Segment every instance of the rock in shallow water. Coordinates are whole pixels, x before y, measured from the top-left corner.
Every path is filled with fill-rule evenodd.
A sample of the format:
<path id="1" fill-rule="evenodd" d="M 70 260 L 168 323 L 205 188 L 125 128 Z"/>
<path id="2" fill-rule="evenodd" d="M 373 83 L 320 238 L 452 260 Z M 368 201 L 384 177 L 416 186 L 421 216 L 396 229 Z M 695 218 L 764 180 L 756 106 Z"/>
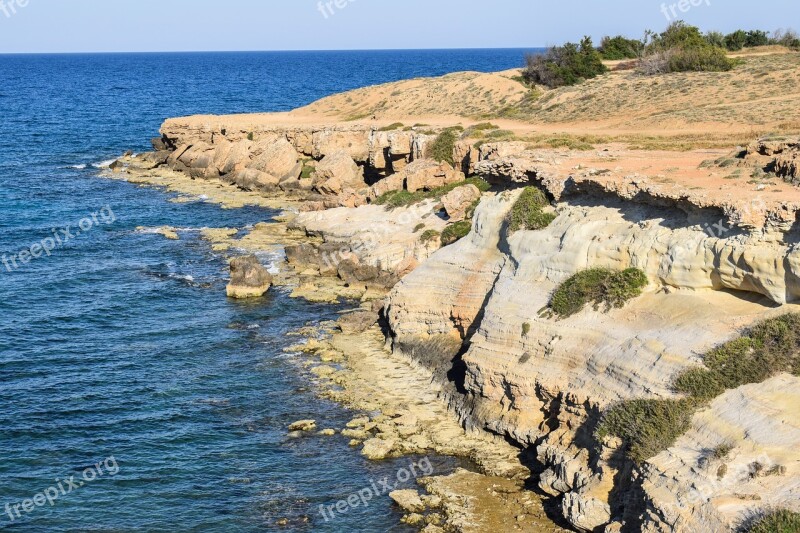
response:
<path id="1" fill-rule="evenodd" d="M 271 274 L 263 267 L 255 256 L 246 256 L 233 259 L 230 264 L 231 276 L 231 280 L 227 287 L 227 295 L 232 298 L 242 299 L 262 296 L 270 289 L 273 280 Z"/>

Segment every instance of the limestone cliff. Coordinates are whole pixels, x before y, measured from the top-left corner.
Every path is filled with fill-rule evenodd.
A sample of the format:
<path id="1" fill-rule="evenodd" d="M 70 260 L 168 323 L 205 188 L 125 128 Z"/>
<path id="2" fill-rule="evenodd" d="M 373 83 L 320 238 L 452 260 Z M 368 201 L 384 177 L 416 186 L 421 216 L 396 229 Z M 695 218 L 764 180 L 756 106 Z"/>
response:
<path id="1" fill-rule="evenodd" d="M 315 238 L 315 244 L 286 249 L 294 266 L 354 283 L 394 287 L 384 310 L 394 351 L 432 374 L 446 401 L 468 427 L 494 432 L 533 452 L 539 489 L 557 498 L 564 517 L 579 530 L 717 531 L 735 528 L 748 512 L 777 505 L 800 511 L 800 423 L 797 418 L 799 378 L 786 375 L 728 392 L 695 415 L 691 429 L 671 448 L 637 468 L 625 457 L 619 441 L 594 437 L 602 412 L 618 402 L 635 398 L 675 398 L 671 382 L 682 371 L 702 364 L 699 356 L 759 319 L 792 310 L 800 297 L 800 232 L 797 225 L 800 196 L 796 189 L 758 189 L 727 181 L 703 164 L 710 157 L 726 158 L 727 150 L 680 155 L 622 149 L 614 144 L 594 151 L 542 150 L 523 142 L 454 143 L 455 168 L 425 159 L 426 148 L 437 133 L 413 128 L 388 131 L 366 124 L 309 125 L 255 118 L 250 123 L 240 117 L 194 117 L 167 121 L 154 145 L 157 151 L 129 163 L 148 169 L 167 167 L 201 180 L 214 180 L 265 195 L 287 195 L 304 200 L 288 227 Z M 621 309 L 584 311 L 561 321 L 542 314 L 555 287 L 574 273 L 593 267 L 642 269 L 651 283 L 646 293 Z M 449 247 L 428 238 L 462 217 L 477 189 L 454 194 L 461 206 L 435 197 L 390 210 L 373 202 L 388 191 L 429 191 L 464 179 L 462 172 L 481 176 L 495 186 L 478 205 L 469 235 Z M 539 187 L 553 203 L 555 221 L 544 230 L 509 232 L 507 217 L 523 186 Z M 767 157 L 788 183 L 794 181 L 797 144 L 761 142 L 741 151 L 734 164 L 761 166 Z M 708 450 L 730 441 L 733 453 L 724 461 L 708 459 Z"/>

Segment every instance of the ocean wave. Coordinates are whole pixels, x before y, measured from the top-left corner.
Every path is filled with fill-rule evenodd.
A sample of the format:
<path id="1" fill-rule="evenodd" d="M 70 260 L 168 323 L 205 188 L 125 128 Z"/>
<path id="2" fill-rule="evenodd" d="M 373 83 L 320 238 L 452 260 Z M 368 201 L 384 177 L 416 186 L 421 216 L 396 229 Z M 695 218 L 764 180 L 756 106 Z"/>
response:
<path id="1" fill-rule="evenodd" d="M 75 165 L 70 165 L 66 168 L 81 170 L 82 170 L 87 168 L 87 164 L 77 164 Z"/>
<path id="2" fill-rule="evenodd" d="M 100 169 L 107 168 L 118 159 L 115 158 L 111 159 L 102 161 L 95 163 L 92 164 L 92 167 Z"/>

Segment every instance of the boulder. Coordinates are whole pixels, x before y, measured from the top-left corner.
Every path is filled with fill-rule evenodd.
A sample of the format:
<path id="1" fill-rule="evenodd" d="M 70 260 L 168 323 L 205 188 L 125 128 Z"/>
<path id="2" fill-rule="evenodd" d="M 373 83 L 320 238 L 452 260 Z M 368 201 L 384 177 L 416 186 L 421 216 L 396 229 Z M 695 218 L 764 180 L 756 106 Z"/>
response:
<path id="1" fill-rule="evenodd" d="M 609 522 L 611 518 L 611 513 L 610 506 L 606 503 L 594 498 L 587 497 L 573 492 L 565 495 L 562 504 L 562 511 L 566 519 L 574 526 L 580 530 L 585 531 L 593 531 Z"/>
<path id="2" fill-rule="evenodd" d="M 235 258 L 230 262 L 231 280 L 227 287 L 227 293 L 230 298 L 244 298 L 259 297 L 264 295 L 268 291 L 272 284 L 272 276 L 260 263 L 256 257 L 251 255 L 243 257 Z"/>
<path id="3" fill-rule="evenodd" d="M 337 324 L 344 334 L 348 334 L 361 333 L 369 329 L 377 322 L 378 318 L 377 313 L 367 310 L 357 310 L 343 315 L 338 319 Z"/>
<path id="4" fill-rule="evenodd" d="M 425 511 L 426 507 L 419 494 L 418 491 L 411 489 L 405 490 L 397 490 L 389 493 L 389 497 L 403 510 L 410 513 L 419 513 Z"/>
<path id="5" fill-rule="evenodd" d="M 217 163 L 221 166 L 220 173 L 224 175 L 246 168 L 251 163 L 251 149 L 254 143 L 248 140 L 242 140 L 232 144 L 224 160 Z"/>
<path id="6" fill-rule="evenodd" d="M 337 271 L 340 278 L 344 281 L 351 284 L 356 284 L 360 282 L 370 282 L 376 280 L 380 275 L 380 271 L 377 267 L 370 265 L 361 265 L 350 259 L 346 259 L 339 262 Z"/>
<path id="7" fill-rule="evenodd" d="M 365 457 L 371 460 L 382 460 L 391 457 L 394 449 L 395 443 L 393 440 L 388 440 L 373 438 L 365 442 L 361 453 Z"/>
<path id="8" fill-rule="evenodd" d="M 379 181 L 372 186 L 369 191 L 368 196 L 371 199 L 375 199 L 389 192 L 403 190 L 405 186 L 405 175 L 402 173 L 395 173 Z"/>
<path id="9" fill-rule="evenodd" d="M 297 431 L 306 432 L 315 430 L 317 426 L 315 420 L 300 420 L 289 425 L 289 431 Z"/>
<path id="10" fill-rule="evenodd" d="M 247 168 L 235 173 L 232 178 L 233 182 L 242 189 L 252 191 L 273 191 L 277 189 L 279 185 L 279 179 L 273 175 L 257 170 L 251 168 Z"/>
<path id="11" fill-rule="evenodd" d="M 440 163 L 427 159 L 420 159 L 411 163 L 404 169 L 406 189 L 411 192 L 415 192 L 421 190 L 430 190 L 453 183 L 465 180 L 464 174 L 445 163 Z"/>
<path id="12" fill-rule="evenodd" d="M 292 265 L 292 266 L 304 268 L 310 266 L 318 268 L 320 263 L 320 254 L 314 246 L 309 244 L 300 244 L 298 245 L 285 246 L 285 251 L 288 263 Z"/>
<path id="13" fill-rule="evenodd" d="M 325 130 L 315 131 L 312 138 L 313 148 L 313 158 L 318 159 L 333 154 L 339 151 L 345 151 L 353 160 L 361 162 L 367 162 L 369 158 L 369 138 L 370 132 L 366 129 L 350 131 L 341 131 L 326 129 Z"/>
<path id="14" fill-rule="evenodd" d="M 282 181 L 286 179 L 298 180 L 302 167 L 298 162 L 299 156 L 293 145 L 283 137 L 277 139 L 264 142 L 260 142 L 255 146 L 253 151 L 255 155 L 254 159 L 249 163 L 248 168 L 253 169 L 275 176 Z"/>
<path id="15" fill-rule="evenodd" d="M 151 144 L 154 150 L 158 152 L 168 150 L 168 146 L 167 143 L 163 137 L 157 137 L 152 139 L 151 140 Z"/>
<path id="16" fill-rule="evenodd" d="M 314 179 L 314 189 L 324 195 L 339 195 L 348 189 L 355 190 L 365 187 L 363 172 L 346 151 L 338 151 L 325 157 L 317 164 Z"/>
<path id="17" fill-rule="evenodd" d="M 471 184 L 463 186 L 457 187 L 443 197 L 442 202 L 446 212 L 449 217 L 451 222 L 456 222 L 464 220 L 467 216 L 467 211 L 481 196 L 481 191 L 474 185 Z"/>

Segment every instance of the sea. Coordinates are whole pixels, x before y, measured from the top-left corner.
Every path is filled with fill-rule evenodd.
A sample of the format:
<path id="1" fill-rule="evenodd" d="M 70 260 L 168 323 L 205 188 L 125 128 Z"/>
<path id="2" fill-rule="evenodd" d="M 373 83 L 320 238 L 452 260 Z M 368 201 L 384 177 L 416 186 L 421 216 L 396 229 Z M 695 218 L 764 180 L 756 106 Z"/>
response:
<path id="1" fill-rule="evenodd" d="M 340 91 L 402 79 L 467 70 L 496 71 L 521 66 L 527 49 L 480 50 L 48 55 L 0 55 L 0 397 L 0 530 L 18 532 L 410 531 L 385 495 L 345 506 L 335 517 L 319 511 L 380 485 L 380 480 L 402 481 L 412 462 L 428 465 L 434 474 L 446 474 L 463 463 L 453 458 L 434 456 L 367 462 L 342 436 L 290 438 L 286 426 L 300 419 L 315 418 L 320 428 L 340 428 L 358 414 L 318 397 L 297 356 L 283 351 L 298 340 L 287 333 L 334 318 L 344 306 L 314 304 L 292 299 L 280 288 L 261 299 L 242 302 L 225 298 L 226 259 L 199 237 L 205 227 L 246 227 L 272 219 L 276 212 L 262 208 L 223 209 L 206 201 L 176 203 L 168 192 L 99 177 L 101 170 L 125 151 L 144 152 L 166 118 L 185 115 L 285 111 Z M 148 229 L 166 225 L 179 228 L 180 240 L 168 240 Z M 397 486 L 414 487 L 413 478 Z"/>

